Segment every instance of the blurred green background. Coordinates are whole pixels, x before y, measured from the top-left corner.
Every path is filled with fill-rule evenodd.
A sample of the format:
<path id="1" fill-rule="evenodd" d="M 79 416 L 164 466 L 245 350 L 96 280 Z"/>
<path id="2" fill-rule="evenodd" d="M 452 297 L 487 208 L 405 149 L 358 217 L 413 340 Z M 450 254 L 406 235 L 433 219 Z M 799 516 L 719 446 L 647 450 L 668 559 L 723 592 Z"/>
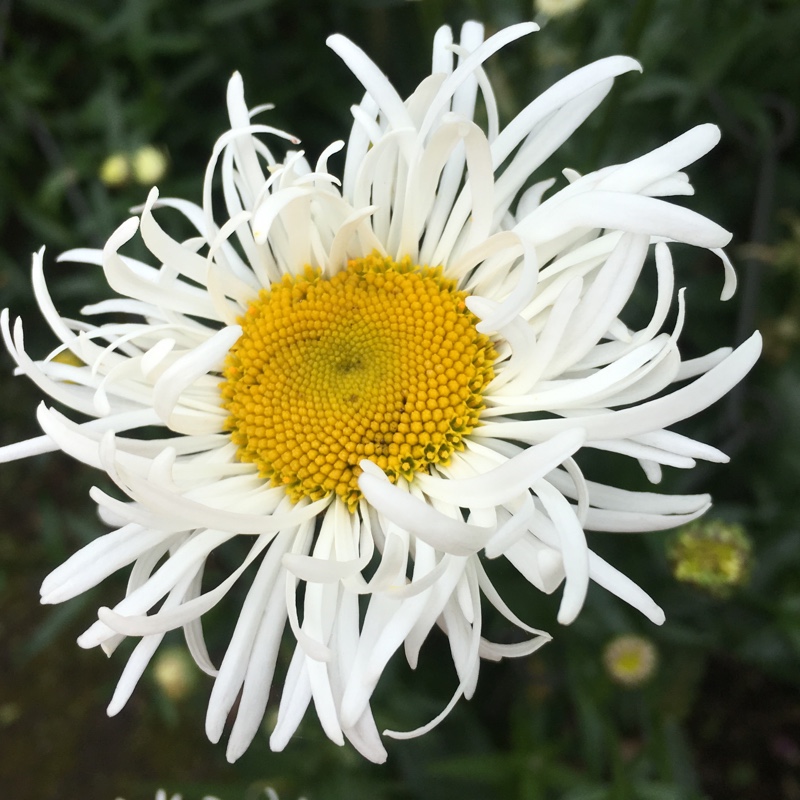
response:
<path id="1" fill-rule="evenodd" d="M 254 798 L 269 784 L 286 800 L 513 798 L 539 800 L 800 798 L 800 358 L 800 162 L 796 124 L 800 94 L 800 2 L 791 0 L 587 0 L 576 10 L 548 18 L 529 2 L 409 0 L 0 0 L 0 306 L 26 318 L 28 350 L 44 356 L 52 344 L 37 315 L 29 282 L 30 253 L 45 244 L 52 291 L 67 315 L 106 291 L 99 270 L 55 265 L 54 254 L 71 246 L 99 245 L 148 191 L 150 177 L 134 173 L 112 185 L 100 179 L 105 159 L 151 146 L 167 160 L 160 193 L 199 201 L 204 165 L 215 140 L 226 128 L 225 85 L 233 69 L 243 72 L 249 104 L 275 103 L 269 122 L 299 135 L 310 158 L 349 131 L 349 106 L 361 98 L 360 86 L 323 42 L 329 33 L 342 32 L 364 47 L 405 95 L 429 72 L 431 39 L 438 25 L 480 18 L 490 30 L 535 17 L 544 29 L 502 51 L 488 63 L 505 121 L 558 77 L 599 57 L 623 52 L 641 60 L 645 74 L 621 77 L 611 96 L 536 178 L 556 175 L 566 166 L 585 171 L 641 154 L 702 121 L 722 127 L 723 143 L 689 171 L 698 194 L 686 203 L 735 232 L 729 252 L 740 270 L 740 291 L 731 303 L 718 303 L 722 268 L 704 252 L 675 247 L 677 282 L 690 288 L 683 351 L 690 356 L 742 340 L 758 325 L 765 333 L 765 355 L 745 384 L 711 410 L 678 428 L 731 454 L 732 464 L 665 474 L 669 491 L 713 491 L 716 545 L 720 526 L 741 525 L 753 547 L 746 579 L 721 590 L 676 579 L 675 532 L 636 537 L 593 534 L 592 546 L 649 590 L 668 614 L 664 628 L 656 628 L 601 590 L 593 588 L 580 620 L 565 630 L 554 621 L 557 599 L 542 597 L 500 567 L 493 573 L 511 607 L 527 621 L 555 633 L 555 641 L 530 659 L 483 665 L 476 696 L 420 741 L 388 742 L 389 763 L 379 768 L 325 739 L 312 712 L 285 753 L 269 753 L 266 731 L 234 767 L 202 734 L 210 681 L 182 661 L 181 638 L 169 639 L 124 712 L 110 720 L 103 713 L 126 656 L 79 650 L 73 639 L 92 622 L 97 606 L 112 603 L 124 592 L 124 575 L 59 608 L 38 606 L 38 585 L 50 569 L 103 530 L 86 492 L 100 477 L 55 454 L 1 467 L 0 472 L 0 788 L 13 800 L 152 798 L 158 785 L 193 797 Z M 438 713 L 456 684 L 444 637 L 432 636 L 416 674 L 395 661 L 388 669 L 373 703 L 380 727 L 412 728 Z M 11 358 L 0 354 L 0 445 L 35 434 L 36 389 L 11 377 Z M 657 652 L 657 668 L 636 686 L 622 685 L 603 658 L 609 643 L 622 634 L 638 634 Z M 237 598 L 209 621 L 212 654 L 220 657 Z M 610 462 L 620 484 L 645 489 L 644 479 L 622 460 Z M 502 641 L 514 633 L 490 617 L 489 634 Z M 643 309 L 654 287 L 642 286 Z"/>

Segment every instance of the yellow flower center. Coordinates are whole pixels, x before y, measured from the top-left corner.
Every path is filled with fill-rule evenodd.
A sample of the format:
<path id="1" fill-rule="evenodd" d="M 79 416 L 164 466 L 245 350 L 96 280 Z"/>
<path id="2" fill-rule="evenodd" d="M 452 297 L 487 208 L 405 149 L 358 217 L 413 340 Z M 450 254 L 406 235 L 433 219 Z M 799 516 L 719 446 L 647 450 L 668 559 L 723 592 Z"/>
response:
<path id="1" fill-rule="evenodd" d="M 635 635 L 622 635 L 611 641 L 606 647 L 603 655 L 606 668 L 613 679 L 623 685 L 632 686 L 640 685 L 650 678 L 654 672 L 657 664 L 657 652 L 654 645 L 648 639 Z"/>
<path id="2" fill-rule="evenodd" d="M 455 281 L 444 277 L 441 269 L 415 265 L 408 257 L 399 262 L 375 254 L 348 262 L 346 269 L 329 278 L 307 266 L 304 276 L 288 277 L 261 292 L 240 321 L 243 333 L 226 358 L 221 394 L 229 416 L 227 425 L 241 461 L 256 464 L 261 476 L 285 487 L 294 502 L 305 496 L 315 500 L 335 491 L 353 511 L 361 497 L 357 482 L 363 458 L 375 462 L 393 482 L 428 469 L 431 464 L 447 463 L 453 451 L 463 448 L 463 438 L 475 428 L 484 405 L 481 393 L 492 379 L 495 353 L 490 339 L 476 330 L 477 320 L 465 306 L 466 293 L 455 289 Z"/>

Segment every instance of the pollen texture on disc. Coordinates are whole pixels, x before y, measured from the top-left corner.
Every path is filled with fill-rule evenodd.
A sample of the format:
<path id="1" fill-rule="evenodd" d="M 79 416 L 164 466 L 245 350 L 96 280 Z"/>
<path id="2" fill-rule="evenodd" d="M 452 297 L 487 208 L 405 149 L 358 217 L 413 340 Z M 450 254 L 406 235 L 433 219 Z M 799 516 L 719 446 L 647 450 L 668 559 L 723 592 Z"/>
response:
<path id="1" fill-rule="evenodd" d="M 490 339 L 476 330 L 477 320 L 465 306 L 466 293 L 455 289 L 455 282 L 442 276 L 441 269 L 414 265 L 409 259 L 396 262 L 375 254 L 348 262 L 346 268 L 329 278 L 308 267 L 301 277 L 289 277 L 262 291 L 240 320 L 243 333 L 227 357 L 221 387 L 223 403 L 229 414 L 227 425 L 241 461 L 255 464 L 261 476 L 285 488 L 293 500 L 338 494 L 352 511 L 361 497 L 358 486 L 359 462 L 366 458 L 378 464 L 393 482 L 447 461 L 477 424 L 483 405 L 482 392 L 493 377 L 494 350 Z"/>

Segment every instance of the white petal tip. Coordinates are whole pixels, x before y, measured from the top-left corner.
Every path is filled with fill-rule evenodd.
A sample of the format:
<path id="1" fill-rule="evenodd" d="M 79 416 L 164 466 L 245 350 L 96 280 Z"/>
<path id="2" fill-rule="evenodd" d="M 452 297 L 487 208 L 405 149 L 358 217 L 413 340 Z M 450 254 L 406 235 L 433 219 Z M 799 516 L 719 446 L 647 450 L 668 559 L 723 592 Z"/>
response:
<path id="1" fill-rule="evenodd" d="M 755 331 L 748 340 L 746 340 L 744 344 L 740 345 L 739 349 L 744 349 L 745 347 L 748 353 L 752 350 L 751 356 L 755 364 L 755 361 L 762 352 L 763 340 L 759 331 Z"/>
<path id="2" fill-rule="evenodd" d="M 326 46 L 327 46 L 337 52 L 337 47 L 344 43 L 350 42 L 347 38 L 341 34 L 336 33 L 327 37 L 326 42 Z"/>
<path id="3" fill-rule="evenodd" d="M 207 719 L 205 730 L 207 738 L 210 742 L 214 744 L 218 743 L 222 735 L 224 729 L 225 715 L 215 715 L 213 719 Z M 220 721 L 219 716 L 223 716 Z"/>
<path id="4" fill-rule="evenodd" d="M 363 753 L 371 762 L 377 764 L 381 764 L 385 763 L 388 757 L 387 752 L 383 749 Z"/>
<path id="5" fill-rule="evenodd" d="M 117 715 L 121 711 L 124 706 L 124 703 L 114 702 L 113 700 L 108 706 L 106 710 L 107 717 L 113 717 Z"/>
<path id="6" fill-rule="evenodd" d="M 77 638 L 76 642 L 80 648 L 85 649 L 91 649 L 95 647 L 99 646 L 100 643 L 94 635 L 89 636 L 85 633 Z"/>
<path id="7" fill-rule="evenodd" d="M 54 605 L 63 601 L 58 595 L 58 591 L 54 591 L 46 594 L 43 594 L 40 598 L 40 603 L 43 605 Z"/>
<path id="8" fill-rule="evenodd" d="M 559 610 L 557 617 L 557 622 L 562 625 L 566 626 L 572 624 L 578 616 L 579 610 L 569 609 L 567 610 Z"/>
<path id="9" fill-rule="evenodd" d="M 246 751 L 247 745 L 243 747 L 239 744 L 233 746 L 229 743 L 226 753 L 226 760 L 231 764 L 235 763 Z"/>

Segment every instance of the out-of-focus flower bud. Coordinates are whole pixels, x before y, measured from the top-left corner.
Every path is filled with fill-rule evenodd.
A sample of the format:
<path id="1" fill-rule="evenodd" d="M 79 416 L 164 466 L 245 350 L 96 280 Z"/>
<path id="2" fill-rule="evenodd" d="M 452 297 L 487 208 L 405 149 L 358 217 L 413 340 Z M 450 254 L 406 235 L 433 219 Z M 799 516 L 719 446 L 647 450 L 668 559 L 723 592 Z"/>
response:
<path id="1" fill-rule="evenodd" d="M 629 634 L 616 637 L 608 643 L 604 650 L 603 661 L 609 675 L 615 682 L 628 687 L 640 686 L 648 681 L 656 670 L 658 659 L 656 648 L 652 641 L 639 635 Z"/>
<path id="2" fill-rule="evenodd" d="M 716 520 L 705 521 L 699 520 L 681 528 L 669 547 L 669 554 L 675 578 L 683 582 L 690 583 L 717 596 L 726 596 L 734 587 L 742 585 L 747 579 L 751 560 L 751 543 L 744 529 L 739 525 Z"/>
<path id="3" fill-rule="evenodd" d="M 166 155 L 154 146 L 148 145 L 140 148 L 132 155 L 132 167 L 134 179 L 139 183 L 146 186 L 152 186 L 162 179 L 167 170 L 168 162 Z"/>
<path id="4" fill-rule="evenodd" d="M 99 176 L 101 181 L 108 186 L 113 188 L 118 187 L 126 183 L 130 177 L 130 164 L 126 155 L 122 153 L 114 153 L 106 158 L 101 165 L 99 171 Z"/>
<path id="5" fill-rule="evenodd" d="M 197 681 L 197 673 L 192 660 L 181 648 L 169 648 L 160 653 L 155 659 L 153 667 L 153 677 L 160 690 L 170 699 L 174 701 L 180 701 L 192 692 Z"/>
<path id="6" fill-rule="evenodd" d="M 567 13 L 577 9 L 584 5 L 587 0 L 534 0 L 534 5 L 537 12 L 544 14 L 550 17 L 556 17 Z"/>

